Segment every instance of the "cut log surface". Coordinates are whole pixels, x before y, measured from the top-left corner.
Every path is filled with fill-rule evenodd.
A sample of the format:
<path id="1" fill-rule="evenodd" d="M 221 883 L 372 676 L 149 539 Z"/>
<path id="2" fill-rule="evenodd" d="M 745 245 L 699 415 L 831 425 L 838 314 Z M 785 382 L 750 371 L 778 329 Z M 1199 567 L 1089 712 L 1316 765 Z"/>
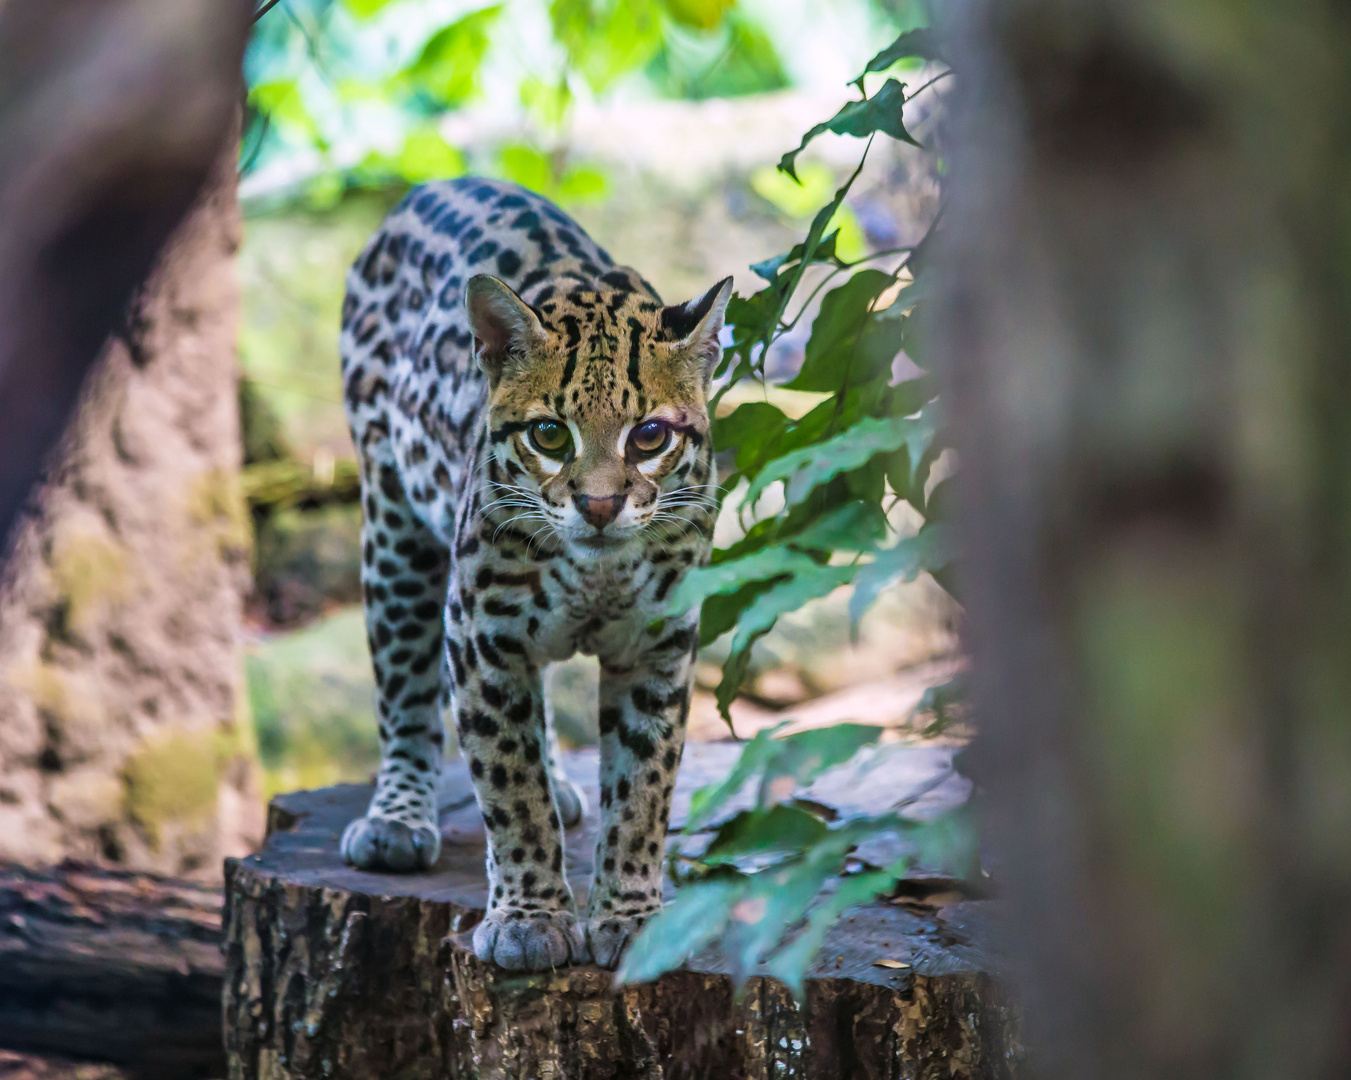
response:
<path id="1" fill-rule="evenodd" d="M 218 888 L 146 874 L 102 870 L 73 863 L 42 871 L 0 865 L 0 1048 L 113 1063 L 139 1077 L 178 1080 L 225 1075 L 219 1008 L 223 962 L 220 950 L 221 895 Z M 18 1073 L 17 1057 L 0 1062 L 0 1077 Z"/>
<path id="2" fill-rule="evenodd" d="M 739 997 L 713 949 L 652 984 L 614 989 L 610 973 L 588 964 L 530 976 L 504 971 L 474 958 L 464 941 L 486 906 L 485 835 L 466 769 L 452 762 L 441 784 L 443 853 L 431 873 L 409 876 L 367 874 L 343 865 L 337 845 L 342 828 L 366 808 L 370 786 L 350 785 L 280 796 L 270 805 L 269 838 L 259 854 L 226 863 L 225 1039 L 231 1080 L 298 1078 L 685 1078 L 1012 1078 L 1021 1055 L 1014 1017 L 995 978 L 983 943 L 990 901 L 966 901 L 932 907 L 880 902 L 857 909 L 833 928 L 797 1003 L 783 984 L 757 974 Z M 935 813 L 965 797 L 968 782 L 950 771 L 951 748 L 892 746 L 875 750 L 883 758 L 834 770 L 801 794 L 845 813 L 881 810 L 915 792 L 914 814 Z M 565 844 L 569 876 L 580 903 L 585 895 L 598 826 L 595 751 L 565 755 L 567 771 L 587 790 L 591 811 Z M 672 832 L 683 824 L 692 791 L 727 774 L 740 748 L 731 744 L 688 745 L 673 808 Z"/>

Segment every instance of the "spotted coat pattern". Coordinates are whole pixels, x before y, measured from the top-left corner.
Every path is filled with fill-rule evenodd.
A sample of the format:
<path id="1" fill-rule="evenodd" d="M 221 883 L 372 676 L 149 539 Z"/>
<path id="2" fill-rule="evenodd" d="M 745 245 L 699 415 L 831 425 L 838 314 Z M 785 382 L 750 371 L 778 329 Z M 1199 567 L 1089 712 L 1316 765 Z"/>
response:
<path id="1" fill-rule="evenodd" d="M 441 697 L 447 690 L 461 751 L 468 762 L 488 836 L 489 908 L 472 935 L 476 954 L 508 968 L 537 970 L 588 958 L 613 967 L 629 937 L 659 905 L 664 839 L 689 704 L 698 612 L 662 618 L 667 599 L 687 568 L 708 560 L 716 494 L 706 401 L 730 281 L 683 305 L 665 306 L 640 274 L 616 264 L 567 214 L 535 194 L 505 183 L 467 178 L 414 188 L 372 238 L 349 274 L 341 331 L 345 404 L 361 464 L 366 625 L 378 693 L 381 769 L 368 813 L 348 827 L 341 842 L 345 859 L 364 870 L 411 871 L 431 866 L 440 851 L 435 789 L 442 753 Z M 600 658 L 600 834 L 586 906 L 578 913 L 564 871 L 562 826 L 581 817 L 579 797 L 554 760 L 542 669 L 579 651 Z M 567 454 L 550 456 L 538 446 L 541 421 L 568 444 Z"/>

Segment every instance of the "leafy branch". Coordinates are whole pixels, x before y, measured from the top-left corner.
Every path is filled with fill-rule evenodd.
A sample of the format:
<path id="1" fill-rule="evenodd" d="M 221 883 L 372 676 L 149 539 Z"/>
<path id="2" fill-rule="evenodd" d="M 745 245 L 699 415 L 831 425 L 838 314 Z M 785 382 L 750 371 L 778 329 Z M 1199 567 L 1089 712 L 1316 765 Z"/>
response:
<path id="1" fill-rule="evenodd" d="M 905 33 L 870 61 L 856 83 L 862 96 L 810 130 L 777 167 L 795 180 L 797 156 L 824 131 L 867 139 L 857 167 L 813 218 L 806 235 L 791 251 L 751 267 L 766 285 L 750 296 L 735 295 L 726 310 L 732 337 L 716 373 L 725 380 L 712 406 L 744 379 L 766 382 L 765 357 L 821 296 L 800 368 L 781 388 L 824 395 L 817 407 L 794 419 L 768 399 L 747 401 L 714 422 L 715 445 L 734 453 L 734 469 L 719 489 L 723 498 L 737 498 L 745 532 L 737 542 L 714 552 L 710 565 L 690 571 L 668 600 L 671 614 L 701 603 L 700 644 L 732 635 L 715 698 L 725 719 L 740 688 L 755 644 L 784 615 L 845 585 L 853 588 L 848 611 L 854 627 L 885 588 L 928 572 L 948 588 L 957 546 L 945 518 L 946 481 L 931 483 L 931 469 L 946 447 L 941 404 L 928 374 L 894 382 L 894 361 L 902 351 L 923 370 L 926 362 L 921 311 L 928 288 L 924 255 L 942 210 L 918 244 L 846 262 L 835 253 L 838 231 L 829 231 L 879 135 L 923 148 L 906 126 L 905 105 L 952 73 L 947 67 L 912 90 L 890 77 L 869 97 L 863 78 L 906 59 L 943 60 L 941 43 L 930 29 Z M 618 972 L 621 983 L 653 978 L 715 943 L 738 983 L 760 965 L 800 993 L 808 966 L 832 923 L 846 909 L 890 891 L 915 862 L 963 876 L 977 874 L 969 804 L 929 823 L 912 820 L 900 804 L 883 814 L 833 822 L 827 809 L 797 797 L 802 786 L 876 742 L 882 729 L 852 723 L 791 735 L 766 730 L 747 743 L 734 770 L 722 783 L 697 791 L 670 865 L 678 896 L 636 939 Z M 887 833 L 914 852 L 886 866 L 844 874 L 845 860 L 858 844 Z M 920 705 L 939 729 L 958 706 L 956 683 L 931 691 Z M 925 520 L 918 533 L 901 534 L 888 513 L 904 500 Z M 753 521 L 756 505 L 773 489 L 782 489 L 783 508 L 771 517 Z M 752 805 L 718 819 L 748 784 L 756 789 Z M 879 258 L 902 255 L 891 270 L 877 268 Z M 820 282 L 807 283 L 813 267 L 825 270 Z"/>

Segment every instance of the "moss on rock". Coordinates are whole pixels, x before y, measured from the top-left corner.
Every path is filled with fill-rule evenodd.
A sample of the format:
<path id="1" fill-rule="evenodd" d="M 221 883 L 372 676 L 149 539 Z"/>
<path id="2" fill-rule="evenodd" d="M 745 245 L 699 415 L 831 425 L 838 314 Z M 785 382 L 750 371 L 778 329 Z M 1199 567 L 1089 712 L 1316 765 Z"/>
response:
<path id="1" fill-rule="evenodd" d="M 122 770 L 127 815 L 144 835 L 151 848 L 158 850 L 168 825 L 177 825 L 192 829 L 209 825 L 215 813 L 221 759 L 219 732 L 208 729 L 188 732 L 173 731 L 146 739 L 127 759 Z"/>
<path id="2" fill-rule="evenodd" d="M 50 561 L 52 580 L 60 601 L 65 607 L 65 623 L 68 628 L 78 633 L 87 631 L 105 605 L 117 603 L 127 598 L 131 590 L 130 570 L 125 552 L 111 540 L 91 532 L 81 530 L 58 535 L 54 541 Z"/>

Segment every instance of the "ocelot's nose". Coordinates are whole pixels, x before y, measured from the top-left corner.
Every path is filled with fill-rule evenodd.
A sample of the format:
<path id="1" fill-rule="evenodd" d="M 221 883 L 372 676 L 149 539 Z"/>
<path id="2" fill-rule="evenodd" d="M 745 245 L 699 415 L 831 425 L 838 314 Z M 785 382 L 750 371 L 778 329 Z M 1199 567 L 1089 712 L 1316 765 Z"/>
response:
<path id="1" fill-rule="evenodd" d="M 627 496 L 622 493 L 617 495 L 600 497 L 581 494 L 574 494 L 574 501 L 582 517 L 595 528 L 602 529 L 618 517 Z"/>

